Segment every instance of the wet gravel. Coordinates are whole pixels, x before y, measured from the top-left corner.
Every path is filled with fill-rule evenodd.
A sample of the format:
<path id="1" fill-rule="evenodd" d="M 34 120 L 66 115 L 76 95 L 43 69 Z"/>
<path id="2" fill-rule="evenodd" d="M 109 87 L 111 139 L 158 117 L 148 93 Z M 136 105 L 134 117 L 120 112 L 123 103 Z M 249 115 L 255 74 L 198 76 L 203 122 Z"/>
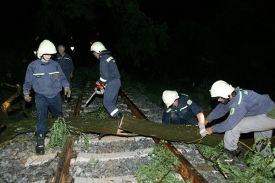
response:
<path id="1" fill-rule="evenodd" d="M 51 161 L 35 166 L 24 166 L 28 158 L 35 155 L 34 149 L 35 145 L 35 141 L 28 141 L 26 142 L 11 143 L 5 147 L 0 149 L 0 167 L 1 171 L 0 176 L 0 182 L 18 183 L 22 183 L 33 182 L 40 180 L 46 180 L 53 175 L 53 171 L 54 172 L 58 163 L 58 159 L 52 159 Z"/>
<path id="2" fill-rule="evenodd" d="M 52 158 L 46 161 L 36 165 L 26 165 L 29 160 L 35 156 L 35 139 L 33 133 L 24 134 L 18 135 L 17 139 L 25 138 L 30 139 L 27 141 L 12 143 L 4 147 L 0 148 L 0 183 L 24 183 L 44 181 L 44 182 L 53 177 L 58 163 L 58 158 Z M 150 162 L 150 156 L 137 155 L 133 158 L 114 159 L 107 161 L 92 160 L 88 162 L 76 162 L 72 163 L 69 171 L 71 176 L 94 178 L 103 178 L 113 176 L 133 175 L 140 165 Z M 74 148 L 77 152 L 90 153 L 107 153 L 139 151 L 146 148 L 151 148 L 154 146 L 154 142 L 150 139 L 145 137 L 138 140 L 123 140 L 114 142 L 98 142 L 90 143 L 89 149 L 86 149 L 83 142 L 75 141 Z M 146 98 L 134 91 L 124 91 L 129 97 L 151 121 L 161 122 L 161 118 L 162 108 L 156 105 Z M 177 144 L 176 146 L 190 163 L 194 165 L 204 164 L 206 163 L 196 148 L 191 144 Z M 97 110 L 98 106 L 102 104 L 102 97 L 96 97 L 86 108 L 84 104 L 88 98 L 92 91 L 92 84 L 88 83 L 84 91 L 83 100 L 83 105 L 81 110 L 80 117 L 85 117 L 86 114 Z M 64 102 L 63 106 L 65 117 L 72 117 L 74 110 L 74 103 L 77 99 L 77 95 L 73 95 L 72 100 L 68 103 Z M 223 177 L 218 172 L 213 170 L 213 171 L 202 174 L 208 182 L 220 182 L 224 181 Z M 124 103 L 122 99 L 118 99 L 118 108 L 120 108 L 124 114 L 131 115 L 130 111 Z M 53 149 L 48 149 L 45 154 L 54 154 L 61 151 L 60 147 Z M 98 138 L 97 134 L 88 134 L 89 139 L 93 139 Z"/>

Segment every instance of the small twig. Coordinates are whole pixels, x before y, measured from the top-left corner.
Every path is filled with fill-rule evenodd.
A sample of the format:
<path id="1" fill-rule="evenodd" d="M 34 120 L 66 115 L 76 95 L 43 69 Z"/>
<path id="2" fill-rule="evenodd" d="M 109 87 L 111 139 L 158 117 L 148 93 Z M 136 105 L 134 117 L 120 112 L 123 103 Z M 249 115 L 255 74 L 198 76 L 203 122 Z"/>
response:
<path id="1" fill-rule="evenodd" d="M 13 138 L 13 139 L 6 141 L 0 144 L 0 148 L 4 147 L 11 143 L 20 142 L 32 141 L 36 139 L 33 138 Z"/>
<path id="2" fill-rule="evenodd" d="M 1 86 L 8 86 L 9 87 L 17 90 L 19 85 L 17 84 L 18 85 L 13 85 L 6 83 L 1 83 Z"/>
<path id="3" fill-rule="evenodd" d="M 25 108 L 26 104 L 25 106 L 26 102 L 24 101 L 22 105 L 22 109 L 23 113 L 28 117 L 26 118 L 31 118 L 32 117 L 26 110 L 26 106 Z"/>

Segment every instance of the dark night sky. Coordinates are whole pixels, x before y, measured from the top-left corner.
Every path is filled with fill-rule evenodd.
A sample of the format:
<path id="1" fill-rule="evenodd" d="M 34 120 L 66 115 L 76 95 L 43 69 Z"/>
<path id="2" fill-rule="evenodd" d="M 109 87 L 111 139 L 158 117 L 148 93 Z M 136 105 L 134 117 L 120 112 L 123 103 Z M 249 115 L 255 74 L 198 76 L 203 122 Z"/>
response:
<path id="1" fill-rule="evenodd" d="M 32 44 L 33 49 L 40 44 L 33 40 L 38 35 L 34 35 L 35 13 L 41 8 L 43 4 L 43 0 L 6 0 L 3 2 L 2 0 L 2 11 L 0 11 L 0 22 L 2 26 L 1 35 L 0 39 L 1 45 L 6 45 L 10 47 L 13 47 L 19 43 L 26 44 Z M 215 0 L 191 0 L 193 1 L 183 0 L 179 1 L 177 0 L 173 0 L 168 3 L 166 1 L 148 0 L 140 0 L 139 3 L 140 10 L 144 12 L 146 16 L 157 22 L 167 22 L 168 26 L 172 28 L 177 26 L 178 22 L 185 19 L 190 19 L 204 24 L 211 19 L 214 14 L 215 6 Z M 89 39 L 87 34 L 86 39 L 83 33 L 79 34 L 84 36 L 78 36 L 78 42 L 84 42 L 84 40 Z M 64 43 L 64 39 L 54 43 L 56 44 L 64 44 L 67 46 L 68 43 Z M 82 46 L 90 46 L 85 43 L 86 44 Z M 76 42 L 77 40 L 73 41 Z"/>
<path id="2" fill-rule="evenodd" d="M 222 35 L 220 38 L 225 40 L 222 45 L 231 57 L 233 52 L 236 58 L 240 60 L 240 55 L 242 55 L 246 60 L 248 56 L 258 61 L 263 57 L 264 58 L 270 60 L 274 55 L 273 51 L 269 48 L 268 44 L 274 45 L 274 24 L 270 23 L 274 20 L 274 15 L 272 7 L 272 0 L 257 1 L 255 0 L 241 0 L 232 2 L 233 11 L 237 10 L 238 12 L 233 12 L 232 16 L 230 11 L 225 17 L 222 17 L 221 21 L 216 26 L 226 33 L 230 31 L 237 34 L 228 38 Z M 202 25 L 211 26 L 216 14 L 223 15 L 224 11 L 219 3 L 226 1 L 230 5 L 231 0 L 174 0 L 168 1 L 146 0 L 139 0 L 140 10 L 144 12 L 146 16 L 157 22 L 167 22 L 170 28 L 176 28 L 178 23 L 187 19 L 198 23 Z M 0 18 L 1 30 L 0 43 L 1 41 L 1 47 L 14 46 L 14 44 L 21 43 L 27 40 L 34 40 L 35 36 L 33 32 L 35 21 L 35 12 L 41 8 L 43 4 L 43 0 L 3 0 L 1 4 Z M 238 6 L 241 2 L 243 6 L 239 6 L 242 8 L 252 8 L 252 13 L 247 16 L 246 11 L 240 10 Z M 245 47 L 246 44 L 251 47 L 251 43 L 255 48 L 254 52 Z M 239 52 L 236 52 L 236 49 L 230 52 L 229 48 L 234 48 L 239 45 Z M 252 29 L 242 29 L 243 26 L 248 26 Z M 242 40 L 244 40 L 244 49 L 241 47 Z M 274 63 L 269 66 L 274 69 Z M 246 3 L 253 6 L 245 6 Z M 253 54 L 258 51 L 260 54 Z M 246 50 L 248 54 L 243 54 Z M 174 36 L 169 34 L 170 38 Z M 262 47 L 257 48 L 260 44 Z M 269 64 L 265 61 L 265 65 Z M 249 24 L 243 24 L 247 22 Z M 249 30 L 249 32 L 244 31 Z M 268 31 L 267 33 L 263 31 Z"/>
<path id="3" fill-rule="evenodd" d="M 215 5 L 214 0 L 195 0 L 189 1 L 185 0 L 179 1 L 176 0 L 167 2 L 168 1 L 160 1 L 152 0 L 148 1 L 144 0 L 139 1 L 140 8 L 147 16 L 156 21 L 163 22 L 168 22 L 168 25 L 172 27 L 180 20 L 184 20 L 186 18 L 202 23 L 206 23 L 213 15 L 212 13 L 215 9 Z M 42 0 L 6 0 L 2 2 L 0 14 L 0 21 L 2 29 L 1 34 L 1 41 L 14 40 L 12 41 L 18 40 L 22 37 L 30 36 L 35 22 L 34 16 L 35 12 L 40 8 L 42 4 Z"/>
<path id="4" fill-rule="evenodd" d="M 21 38 L 28 37 L 31 35 L 34 23 L 35 23 L 34 16 L 36 10 L 40 7 L 42 3 L 39 3 L 39 1 L 27 0 L 6 0 L 1 2 L 0 20 L 1 26 L 1 41 L 3 41 L 7 43 L 11 41 L 17 43 L 15 42 L 20 41 Z"/>
<path id="5" fill-rule="evenodd" d="M 167 22 L 170 27 L 173 27 L 177 22 L 181 20 L 188 19 L 204 24 L 208 22 L 214 15 L 215 11 L 217 10 L 215 0 L 183 0 L 179 1 L 175 0 L 169 1 L 152 1 L 141 0 L 143 1 L 139 1 L 140 8 L 146 15 L 154 20 L 156 20 L 162 22 Z"/>

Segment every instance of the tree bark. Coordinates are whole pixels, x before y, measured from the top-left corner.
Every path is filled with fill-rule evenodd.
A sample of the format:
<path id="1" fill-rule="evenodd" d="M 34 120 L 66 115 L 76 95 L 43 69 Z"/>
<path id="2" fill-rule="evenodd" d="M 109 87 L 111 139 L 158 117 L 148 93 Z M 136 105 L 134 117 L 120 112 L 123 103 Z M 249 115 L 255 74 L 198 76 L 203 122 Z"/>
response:
<path id="1" fill-rule="evenodd" d="M 12 107 L 11 105 L 12 101 L 13 101 L 17 98 L 22 94 L 21 89 L 21 88 L 18 84 L 15 86 L 5 83 L 1 83 L 1 87 L 4 86 L 6 86 L 10 88 L 11 89 L 15 89 L 16 91 L 13 95 L 9 97 L 6 101 L 1 104 L 0 121 L 4 123 L 5 121 L 9 121 L 8 110 L 8 109 Z"/>
<path id="2" fill-rule="evenodd" d="M 201 138 L 198 127 L 178 125 L 172 125 L 159 123 L 151 121 L 137 119 L 133 117 L 127 116 L 125 115 L 121 122 L 117 120 L 111 119 L 93 119 L 65 118 L 66 123 L 69 128 L 73 134 L 79 134 L 79 132 L 88 133 L 93 133 L 100 134 L 100 138 L 105 135 L 132 136 L 138 136 L 154 137 L 165 140 L 170 141 L 182 141 L 188 143 L 199 143 L 204 144 L 210 146 L 215 146 L 222 141 L 224 135 L 214 134 Z M 4 123 L 7 127 L 0 135 L 0 144 L 13 138 L 17 135 L 22 133 L 33 132 L 35 131 L 35 127 L 36 119 L 32 118 L 19 121 L 15 123 Z M 52 126 L 56 118 L 48 118 L 47 123 L 49 129 Z"/>
<path id="3" fill-rule="evenodd" d="M 168 141 L 182 141 L 188 143 L 199 143 L 211 146 L 215 146 L 221 142 L 224 135 L 214 134 L 201 138 L 198 127 L 179 125 L 174 125 L 164 124 L 146 120 L 143 120 L 128 116 L 124 115 L 123 119 L 121 121 L 112 119 L 91 119 L 69 118 L 65 119 L 66 123 L 71 130 L 71 134 L 79 134 L 79 132 L 88 133 L 93 133 L 100 134 L 99 138 L 105 135 L 132 136 L 141 136 L 154 137 Z M 1 105 L 0 118 L 0 122 L 6 126 L 6 129 L 0 132 L 0 147 L 2 143 L 3 143 L 12 139 L 17 135 L 23 133 L 34 132 L 35 130 L 36 118 L 30 118 L 22 120 L 15 122 L 9 119 L 8 113 L 8 109 L 11 108 L 11 102 L 19 96 L 21 95 L 21 87 L 18 85 L 14 86 L 3 83 L 5 85 L 17 91 Z M 47 124 L 49 129 L 51 128 L 56 119 L 57 118 L 47 118 Z"/>
<path id="4" fill-rule="evenodd" d="M 195 126 L 175 125 L 159 123 L 151 121 L 146 120 L 142 120 L 127 116 L 124 116 L 123 119 L 120 124 L 119 128 L 123 130 L 129 131 L 143 136 L 154 137 L 161 139 L 163 139 L 169 141 L 182 141 L 186 143 L 199 143 L 211 146 L 215 146 L 221 142 L 224 136 L 220 134 L 216 134 L 208 135 L 202 139 L 199 132 L 199 128 Z"/>

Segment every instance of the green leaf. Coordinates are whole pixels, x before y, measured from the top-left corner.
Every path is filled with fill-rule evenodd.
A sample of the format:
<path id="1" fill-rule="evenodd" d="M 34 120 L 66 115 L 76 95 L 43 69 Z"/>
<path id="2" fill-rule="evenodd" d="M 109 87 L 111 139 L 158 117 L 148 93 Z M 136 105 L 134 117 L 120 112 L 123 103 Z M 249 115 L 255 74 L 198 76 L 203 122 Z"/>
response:
<path id="1" fill-rule="evenodd" d="M 89 158 L 91 159 L 87 162 L 91 164 L 95 162 L 95 159 L 93 158 Z"/>

